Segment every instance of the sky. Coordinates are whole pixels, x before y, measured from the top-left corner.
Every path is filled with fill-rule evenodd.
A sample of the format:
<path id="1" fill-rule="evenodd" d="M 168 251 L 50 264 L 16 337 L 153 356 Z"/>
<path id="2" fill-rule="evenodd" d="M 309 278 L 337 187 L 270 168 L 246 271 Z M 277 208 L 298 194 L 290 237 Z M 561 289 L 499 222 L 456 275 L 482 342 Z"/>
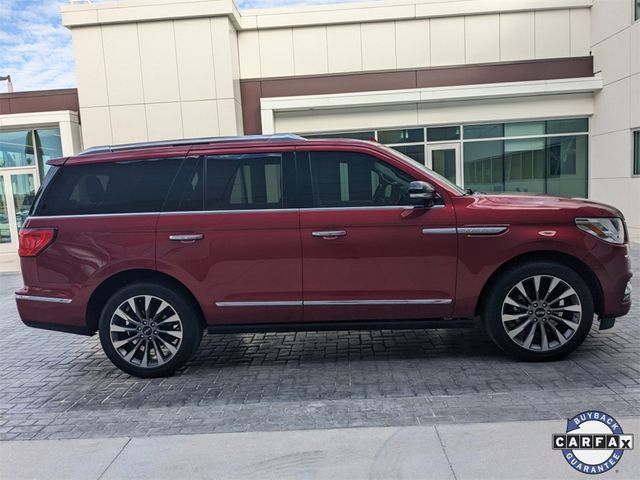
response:
<path id="1" fill-rule="evenodd" d="M 14 91 L 24 91 L 76 87 L 73 54 L 70 31 L 61 25 L 60 6 L 69 2 L 65 0 L 0 0 L 0 76 L 11 75 Z M 263 8 L 294 5 L 341 3 L 350 0 L 236 0 L 236 4 L 241 8 Z M 6 92 L 6 82 L 0 82 L 0 93 Z"/>

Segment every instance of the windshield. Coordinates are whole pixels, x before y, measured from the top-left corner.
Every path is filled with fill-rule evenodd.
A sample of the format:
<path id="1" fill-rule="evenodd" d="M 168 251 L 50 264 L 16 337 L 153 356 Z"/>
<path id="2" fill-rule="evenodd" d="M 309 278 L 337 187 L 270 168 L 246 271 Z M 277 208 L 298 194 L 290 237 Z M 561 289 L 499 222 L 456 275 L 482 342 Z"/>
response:
<path id="1" fill-rule="evenodd" d="M 381 144 L 377 145 L 383 148 L 394 155 L 399 157 L 415 166 L 423 171 L 430 176 L 443 183 L 449 186 L 461 194 L 463 195 L 467 194 L 465 190 L 445 177 L 408 156 L 396 150 Z"/>

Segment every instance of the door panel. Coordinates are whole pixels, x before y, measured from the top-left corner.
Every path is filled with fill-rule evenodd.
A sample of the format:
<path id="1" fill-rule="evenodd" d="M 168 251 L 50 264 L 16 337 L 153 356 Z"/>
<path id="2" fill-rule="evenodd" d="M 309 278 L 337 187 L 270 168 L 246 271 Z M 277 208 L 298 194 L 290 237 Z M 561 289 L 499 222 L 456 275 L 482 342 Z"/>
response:
<path id="1" fill-rule="evenodd" d="M 302 266 L 299 233 L 299 213 L 297 209 L 285 209 L 281 177 L 280 154 L 274 162 L 272 154 L 267 157 L 258 155 L 222 156 L 187 160 L 189 173 L 183 178 L 182 170 L 178 175 L 178 182 L 190 186 L 178 195 L 172 192 L 169 200 L 176 205 L 191 208 L 198 204 L 198 192 L 206 191 L 204 204 L 209 210 L 197 212 L 166 212 L 159 217 L 157 232 L 157 260 L 159 269 L 181 280 L 194 294 L 202 306 L 208 323 L 220 325 L 234 323 L 256 324 L 263 323 L 298 322 L 302 320 Z M 206 178 L 206 186 L 202 185 L 197 178 L 198 173 Z M 201 167 L 193 167 L 198 161 L 203 163 Z"/>
<path id="2" fill-rule="evenodd" d="M 332 199 L 336 205 L 332 207 L 302 209 L 300 215 L 303 259 L 304 312 L 306 321 L 352 320 L 439 317 L 450 315 L 454 293 L 457 244 L 455 235 L 423 233 L 423 229 L 447 229 L 455 226 L 453 208 L 446 198 L 442 204 L 429 209 L 415 209 L 397 204 L 398 198 L 394 191 L 398 185 L 383 185 L 389 196 L 385 199 L 375 196 L 381 185 L 372 180 L 368 191 L 363 185 L 370 176 L 360 158 L 354 164 L 335 168 L 326 165 L 320 180 L 314 180 L 313 158 L 311 172 L 314 204 L 320 207 Z M 412 179 L 399 175 L 393 181 L 407 186 Z M 329 190 L 322 191 L 322 182 L 334 186 L 333 197 Z M 375 198 L 377 203 L 396 203 L 396 205 L 364 205 Z M 361 203 L 359 206 L 338 207 L 340 201 L 344 204 Z M 350 164 L 351 159 L 342 154 L 343 164 Z M 316 161 L 328 161 L 325 157 Z"/>
<path id="3" fill-rule="evenodd" d="M 302 316 L 301 263 L 299 232 L 299 215 L 296 211 L 222 213 L 218 212 L 166 214 L 159 216 L 157 233 L 157 253 L 158 269 L 178 278 L 190 288 L 200 302 L 209 324 L 279 322 L 300 321 Z M 168 236 L 178 234 L 202 234 L 202 240 L 186 241 L 172 241 Z M 267 303 L 261 306 L 250 306 L 241 304 L 258 302 L 298 302 L 290 305 L 271 306 Z M 227 306 L 216 305 L 225 302 Z"/>

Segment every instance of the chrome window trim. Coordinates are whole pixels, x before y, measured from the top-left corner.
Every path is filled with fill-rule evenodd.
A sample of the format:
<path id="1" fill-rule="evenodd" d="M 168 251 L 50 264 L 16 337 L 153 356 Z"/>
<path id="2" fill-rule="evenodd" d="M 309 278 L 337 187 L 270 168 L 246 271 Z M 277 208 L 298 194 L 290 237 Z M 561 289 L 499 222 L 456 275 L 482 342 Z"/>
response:
<path id="1" fill-rule="evenodd" d="M 260 209 L 238 210 L 223 210 L 197 211 L 178 211 L 156 212 L 140 212 L 118 213 L 94 214 L 59 215 L 45 216 L 33 216 L 33 218 L 43 219 L 78 218 L 103 217 L 122 217 L 139 216 L 162 215 L 187 214 L 193 215 L 212 214 L 246 213 L 286 212 L 296 212 L 300 209 L 291 208 L 289 209 Z"/>
<path id="2" fill-rule="evenodd" d="M 107 217 L 118 217 L 141 216 L 147 216 L 158 215 L 160 212 L 141 212 L 133 213 L 117 213 L 95 214 L 80 214 L 58 215 L 46 215 L 40 216 L 38 215 L 30 216 L 27 218 L 42 219 L 47 219 L 45 220 L 54 219 L 77 218 L 84 218 Z"/>
<path id="3" fill-rule="evenodd" d="M 288 306 L 320 306 L 343 305 L 444 305 L 452 303 L 452 299 L 389 299 L 387 300 L 332 300 L 310 301 L 249 301 L 227 302 L 215 302 L 216 306 L 221 307 L 260 307 L 267 306 L 271 307 Z"/>
<path id="4" fill-rule="evenodd" d="M 370 210 L 413 210 L 416 208 L 406 205 L 408 206 L 373 206 L 351 207 L 309 207 L 298 209 L 302 212 L 323 211 L 347 211 Z M 444 208 L 446 205 L 435 205 L 429 208 L 419 209 L 420 210 L 426 210 L 434 208 Z"/>
<path id="5" fill-rule="evenodd" d="M 41 296 L 35 296 L 27 295 L 15 294 L 15 298 L 19 300 L 35 301 L 44 302 L 57 303 L 64 304 L 68 304 L 72 302 L 72 299 L 66 298 L 47 297 Z"/>
<path id="6" fill-rule="evenodd" d="M 415 207 L 407 206 L 364 206 L 362 207 L 349 207 L 293 208 L 263 209 L 214 210 L 167 211 L 165 212 L 138 212 L 116 213 L 86 214 L 82 214 L 39 216 L 32 216 L 32 218 L 45 219 L 76 218 L 107 217 L 123 217 L 138 216 L 188 214 L 193 215 L 227 214 L 238 213 L 262 213 L 289 212 L 338 211 L 385 210 L 413 210 Z M 444 208 L 444 205 L 436 205 L 428 208 Z"/>

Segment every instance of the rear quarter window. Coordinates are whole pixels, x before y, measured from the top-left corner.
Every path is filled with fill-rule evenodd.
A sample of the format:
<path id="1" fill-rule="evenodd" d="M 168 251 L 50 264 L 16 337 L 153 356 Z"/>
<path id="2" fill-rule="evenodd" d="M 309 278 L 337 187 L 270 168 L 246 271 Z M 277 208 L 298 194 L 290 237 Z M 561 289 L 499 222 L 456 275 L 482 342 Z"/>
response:
<path id="1" fill-rule="evenodd" d="M 129 213 L 160 212 L 167 193 L 182 162 L 183 158 L 167 158 L 169 159 L 144 160 L 64 166 L 57 173 L 40 199 L 35 216 L 74 215 Z"/>

